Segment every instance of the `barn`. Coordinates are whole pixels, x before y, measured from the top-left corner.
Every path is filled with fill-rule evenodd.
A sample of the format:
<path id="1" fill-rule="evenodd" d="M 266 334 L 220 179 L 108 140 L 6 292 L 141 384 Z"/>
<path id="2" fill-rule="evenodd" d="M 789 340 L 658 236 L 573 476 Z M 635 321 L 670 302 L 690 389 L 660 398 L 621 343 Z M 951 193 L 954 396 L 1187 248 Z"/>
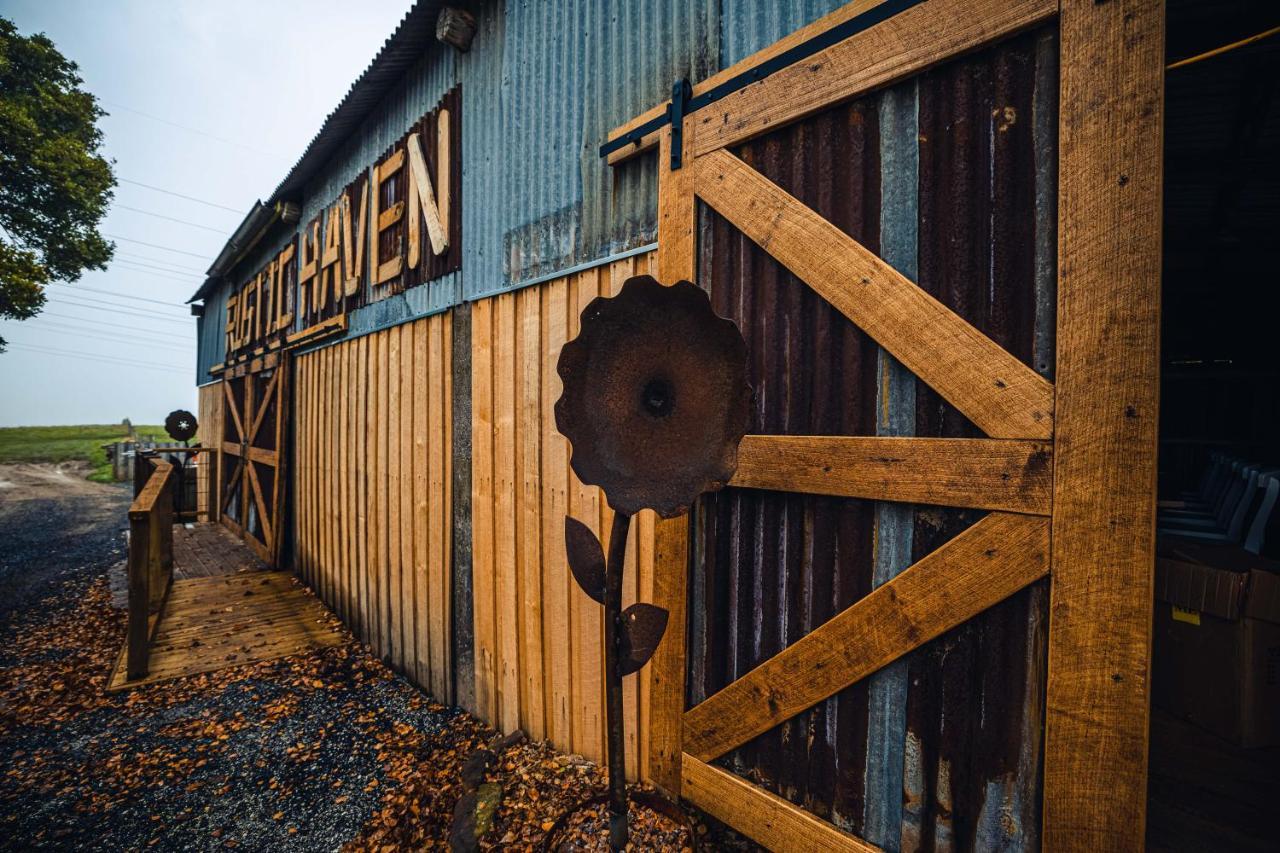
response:
<path id="1" fill-rule="evenodd" d="M 573 515 L 607 541 L 612 512 L 599 489 L 577 481 L 554 417 L 559 349 L 578 334 L 582 308 L 637 274 L 695 282 L 744 333 L 754 400 L 734 482 L 673 521 L 639 513 L 627 551 L 624 600 L 660 603 L 673 617 L 657 657 L 624 687 L 628 768 L 774 849 L 1108 849 L 1140 846 L 1146 797 L 1161 301 L 1165 4 L 1151 0 L 819 0 L 782 4 L 731 0 L 446 4 L 418 0 L 277 187 L 245 215 L 192 300 L 198 315 L 201 514 L 230 528 L 272 565 L 295 572 L 382 659 L 436 698 L 599 761 L 605 748 L 600 612 L 571 581 L 564 548 L 564 516 Z"/>

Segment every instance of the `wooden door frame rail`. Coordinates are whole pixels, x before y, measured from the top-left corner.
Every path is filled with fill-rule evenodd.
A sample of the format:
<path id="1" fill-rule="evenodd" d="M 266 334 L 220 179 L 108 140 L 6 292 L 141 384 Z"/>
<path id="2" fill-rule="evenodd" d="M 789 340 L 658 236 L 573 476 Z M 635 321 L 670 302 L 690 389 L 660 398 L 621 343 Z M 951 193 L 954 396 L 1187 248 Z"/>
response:
<path id="1" fill-rule="evenodd" d="M 1045 849 L 1138 850 L 1144 844 L 1158 397 L 1164 12 L 1159 0 L 928 0 L 684 118 L 682 168 L 671 170 L 669 125 L 608 156 L 612 165 L 658 145 L 658 276 L 661 280 L 696 279 L 696 198 L 709 202 L 859 325 L 881 323 L 873 336 L 949 398 L 993 436 L 969 445 L 922 439 L 749 436 L 735 485 L 904 501 L 921 500 L 931 471 L 944 476 L 949 495 L 928 494 L 929 502 L 994 510 L 987 518 L 782 653 L 696 707 L 685 712 L 685 621 L 690 538 L 688 518 L 658 522 L 653 602 L 671 611 L 668 635 L 650 665 L 650 774 L 653 781 L 775 848 L 877 849 L 707 762 L 1041 577 L 1051 578 L 1041 839 Z M 1058 289 L 1056 382 L 1051 385 L 968 334 L 947 309 L 922 299 L 915 285 L 851 239 L 838 234 L 724 149 L 1055 19 L 1059 36 Z M 884 300 L 850 300 L 845 290 L 874 286 L 912 312 L 924 311 L 960 337 L 970 373 L 959 382 L 932 368 L 928 346 L 883 325 Z M 880 4 L 881 0 L 858 0 L 691 88 L 694 95 Z M 842 245 L 843 267 L 789 245 L 815 232 Z M 951 560 L 978 540 L 1000 543 L 997 554 Z M 609 134 L 614 140 L 663 113 L 662 103 Z M 924 583 L 946 565 L 946 584 Z"/>

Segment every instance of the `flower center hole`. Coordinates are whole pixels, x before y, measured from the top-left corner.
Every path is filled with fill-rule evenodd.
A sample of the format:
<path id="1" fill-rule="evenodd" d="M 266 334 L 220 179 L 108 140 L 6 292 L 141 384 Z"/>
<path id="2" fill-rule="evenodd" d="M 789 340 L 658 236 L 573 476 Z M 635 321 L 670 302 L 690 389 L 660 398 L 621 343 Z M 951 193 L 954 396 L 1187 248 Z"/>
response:
<path id="1" fill-rule="evenodd" d="M 666 379 L 652 379 L 644 387 L 641 397 L 642 409 L 651 416 L 657 418 L 664 418 L 670 415 L 674 406 L 674 389 Z"/>

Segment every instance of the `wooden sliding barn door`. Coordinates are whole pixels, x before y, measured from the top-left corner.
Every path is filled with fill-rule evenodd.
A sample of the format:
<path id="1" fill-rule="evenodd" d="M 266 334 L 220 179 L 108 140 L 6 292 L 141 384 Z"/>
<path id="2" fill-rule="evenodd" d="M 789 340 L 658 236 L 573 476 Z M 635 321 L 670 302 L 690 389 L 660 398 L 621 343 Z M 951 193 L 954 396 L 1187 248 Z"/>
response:
<path id="1" fill-rule="evenodd" d="M 284 472 L 286 429 L 289 409 L 288 376 L 288 354 L 274 353 L 241 368 L 223 381 L 223 416 L 221 514 L 222 522 L 251 546 L 263 560 L 274 566 L 279 562 L 286 487 Z"/>
<path id="2" fill-rule="evenodd" d="M 1157 368 L 1162 6 L 1153 0 L 1099 4 L 1077 0 L 928 0 L 715 102 L 684 119 L 681 166 L 672 170 L 670 127 L 656 132 L 660 153 L 658 277 L 698 281 L 747 338 L 757 407 L 731 488 L 703 502 L 692 518 L 659 524 L 654 601 L 672 611 L 671 628 L 651 667 L 651 771 L 655 781 L 772 848 L 796 850 L 945 849 L 1140 849 L 1144 827 Z M 880 3 L 853 4 L 741 64 L 748 67 Z M 694 87 L 695 97 L 737 69 Z"/>

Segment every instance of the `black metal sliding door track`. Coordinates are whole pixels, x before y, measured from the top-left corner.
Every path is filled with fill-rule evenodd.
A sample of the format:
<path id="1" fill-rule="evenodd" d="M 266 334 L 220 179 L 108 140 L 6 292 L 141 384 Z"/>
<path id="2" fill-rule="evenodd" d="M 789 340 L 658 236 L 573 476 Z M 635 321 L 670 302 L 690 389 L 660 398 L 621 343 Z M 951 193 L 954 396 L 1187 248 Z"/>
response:
<path id="1" fill-rule="evenodd" d="M 677 80 L 673 86 L 671 101 L 664 113 L 601 146 L 598 155 L 604 157 L 629 145 L 639 144 L 645 136 L 670 123 L 673 127 L 670 168 L 677 171 L 682 165 L 682 129 L 684 117 L 776 72 L 801 61 L 927 0 L 888 0 L 881 4 L 809 39 L 754 67 L 748 69 L 703 93 L 694 97 L 687 77 Z"/>

